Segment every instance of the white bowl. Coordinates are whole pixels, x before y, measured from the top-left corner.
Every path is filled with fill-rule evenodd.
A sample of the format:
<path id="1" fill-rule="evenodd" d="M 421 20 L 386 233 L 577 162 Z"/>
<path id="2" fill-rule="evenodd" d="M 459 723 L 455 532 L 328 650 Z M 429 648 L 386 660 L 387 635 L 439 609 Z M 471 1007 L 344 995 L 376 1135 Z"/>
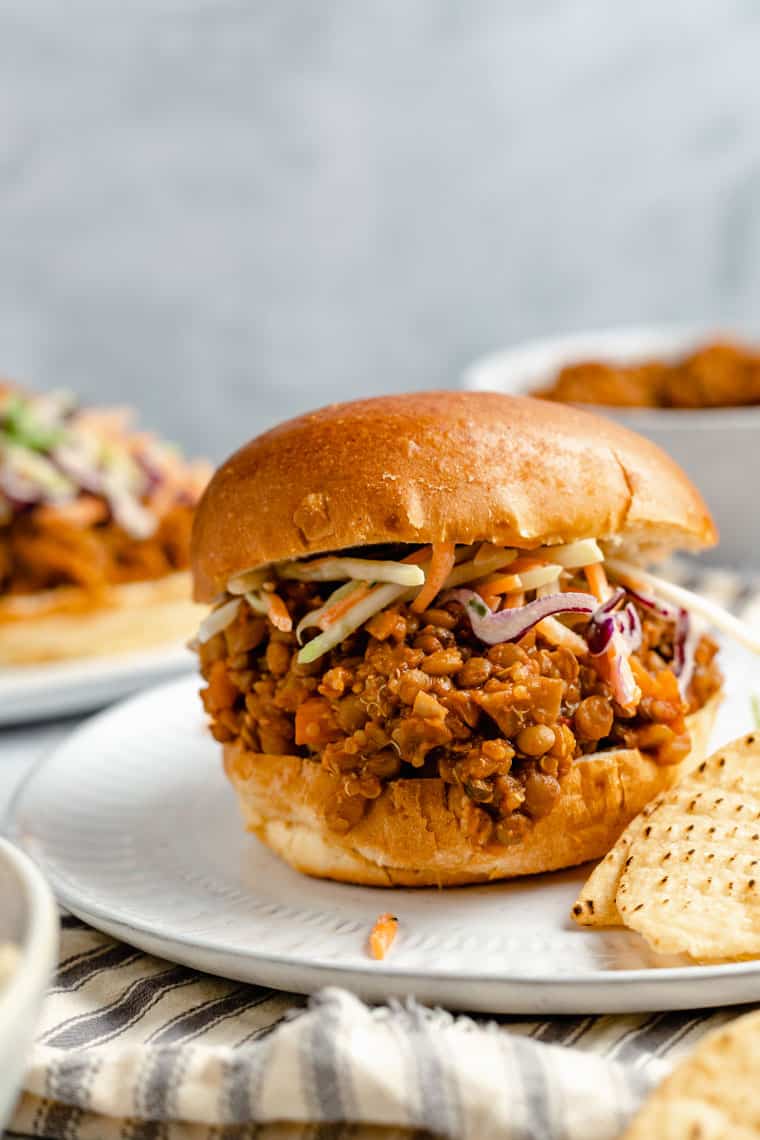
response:
<path id="1" fill-rule="evenodd" d="M 702 492 L 718 524 L 721 536 L 720 547 L 707 558 L 714 563 L 760 567 L 760 516 L 757 509 L 760 496 L 760 407 L 704 409 L 591 408 L 654 440 L 680 464 Z M 747 333 L 705 327 L 655 327 L 649 326 L 568 335 L 527 342 L 477 360 L 464 372 L 463 383 L 468 388 L 524 395 L 549 382 L 563 365 L 588 360 L 631 363 L 657 358 L 677 358 L 718 336 L 747 341 Z"/>
<path id="2" fill-rule="evenodd" d="M 26 1061 L 43 1001 L 56 961 L 58 942 L 58 913 L 51 891 L 34 863 L 16 847 L 0 838 L 0 944 L 11 943 L 19 949 L 18 960 L 8 980 L 0 986 L 0 1133 L 8 1122 L 21 1086 Z"/>

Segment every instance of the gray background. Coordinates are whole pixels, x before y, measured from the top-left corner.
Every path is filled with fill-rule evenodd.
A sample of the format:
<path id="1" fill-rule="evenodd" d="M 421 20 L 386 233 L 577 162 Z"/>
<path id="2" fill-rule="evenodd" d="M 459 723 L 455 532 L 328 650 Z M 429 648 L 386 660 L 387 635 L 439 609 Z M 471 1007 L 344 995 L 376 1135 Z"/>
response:
<path id="1" fill-rule="evenodd" d="M 257 0 L 205 3 L 26 2 L 0 7 L 0 359 L 6 372 L 41 386 L 71 386 L 91 397 L 132 400 L 170 437 L 215 456 L 284 414 L 338 397 L 452 383 L 473 355 L 526 335 L 622 322 L 698 319 L 753 322 L 760 296 L 760 5 L 751 1 L 617 3 L 603 0 Z"/>

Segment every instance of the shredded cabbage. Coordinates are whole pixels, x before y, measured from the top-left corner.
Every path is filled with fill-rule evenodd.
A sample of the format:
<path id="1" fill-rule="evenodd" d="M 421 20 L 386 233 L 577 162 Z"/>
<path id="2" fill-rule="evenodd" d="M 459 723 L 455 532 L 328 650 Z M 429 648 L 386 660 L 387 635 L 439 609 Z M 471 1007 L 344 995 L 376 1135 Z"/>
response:
<path id="1" fill-rule="evenodd" d="M 515 590 L 527 590 L 536 589 L 556 581 L 560 576 L 563 568 L 559 565 L 551 565 L 536 567 L 535 569 L 518 572 L 515 576 L 518 581 Z"/>
<path id="2" fill-rule="evenodd" d="M 257 589 L 271 576 L 271 572 L 266 568 L 250 569 L 236 574 L 231 577 L 227 584 L 227 592 L 234 595 L 241 595 Z"/>
<path id="3" fill-rule="evenodd" d="M 319 626 L 323 616 L 333 605 L 347 596 L 368 584 L 357 580 L 351 580 L 332 592 L 325 603 L 320 607 L 310 611 L 301 619 L 296 628 L 296 634 L 299 645 L 302 644 L 304 631 L 315 626 Z"/>
<path id="4" fill-rule="evenodd" d="M 472 559 L 456 565 L 444 583 L 442 589 L 449 589 L 487 576 L 507 566 L 517 558 L 518 551 L 511 549 L 502 549 L 478 561 Z"/>
<path id="5" fill-rule="evenodd" d="M 604 555 L 595 539 L 583 539 L 576 542 L 554 546 L 544 546 L 534 552 L 536 556 L 557 564 L 566 569 L 572 569 L 603 562 Z"/>
<path id="6" fill-rule="evenodd" d="M 268 615 L 269 609 L 269 604 L 264 596 L 256 591 L 247 591 L 244 595 L 246 601 L 251 609 L 256 613 L 264 616 Z"/>
<path id="7" fill-rule="evenodd" d="M 760 637 L 745 624 L 716 603 L 642 569 L 636 565 L 620 559 L 608 559 L 606 565 L 613 575 L 624 583 L 629 582 L 634 589 L 639 585 L 660 594 L 664 598 L 704 618 L 707 622 L 738 641 L 753 652 L 760 654 Z"/>
<path id="8" fill-rule="evenodd" d="M 386 584 L 378 587 L 354 606 L 328 629 L 309 642 L 298 652 L 297 663 L 306 664 L 315 661 L 337 645 L 378 612 L 410 592 L 405 587 L 392 584 Z"/>
<path id="9" fill-rule="evenodd" d="M 76 496 L 77 488 L 48 458 L 19 444 L 4 442 L 0 451 L 0 483 L 4 492 L 12 502 L 28 503 L 65 501 Z"/>
<path id="10" fill-rule="evenodd" d="M 279 578 L 292 579 L 300 581 L 318 581 L 325 582 L 351 579 L 367 581 L 387 582 L 410 587 L 423 585 L 425 581 L 425 572 L 420 566 L 401 562 L 386 560 L 376 560 L 337 556 L 321 558 L 310 562 L 287 562 L 278 567 L 277 571 Z"/>
<path id="11" fill-rule="evenodd" d="M 198 633 L 198 641 L 202 644 L 207 642 L 218 633 L 227 628 L 235 619 L 242 599 L 237 598 L 223 604 L 210 612 L 200 625 Z"/>

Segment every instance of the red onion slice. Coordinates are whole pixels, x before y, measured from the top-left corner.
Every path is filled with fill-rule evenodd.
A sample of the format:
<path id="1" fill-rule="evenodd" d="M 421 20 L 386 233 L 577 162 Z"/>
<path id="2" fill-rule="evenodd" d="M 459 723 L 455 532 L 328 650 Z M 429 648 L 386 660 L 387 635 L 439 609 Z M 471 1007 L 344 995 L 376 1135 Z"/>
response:
<path id="1" fill-rule="evenodd" d="M 677 621 L 680 613 L 686 613 L 679 607 L 669 602 L 644 594 L 639 591 L 628 586 L 626 589 L 627 594 L 640 604 L 644 608 L 649 610 L 664 620 L 675 622 Z"/>
<path id="2" fill-rule="evenodd" d="M 641 623 L 635 607 L 630 603 L 615 613 L 603 613 L 601 606 L 592 616 L 586 636 L 591 654 L 597 656 L 605 652 L 615 636 L 618 636 L 620 646 L 628 655 L 640 647 L 642 639 Z"/>
<path id="3" fill-rule="evenodd" d="M 694 669 L 694 655 L 699 636 L 689 613 L 686 609 L 673 603 L 665 601 L 644 594 L 628 586 L 627 591 L 641 606 L 674 625 L 673 642 L 673 656 L 671 667 L 679 682 L 679 686 L 682 696 L 686 694 Z"/>
<path id="4" fill-rule="evenodd" d="M 453 589 L 446 597 L 460 601 L 470 621 L 473 633 L 483 642 L 490 645 L 519 640 L 534 626 L 544 618 L 563 613 L 593 614 L 598 606 L 597 600 L 590 594 L 575 592 L 551 594 L 522 606 L 493 613 L 480 596 L 471 589 Z"/>
<path id="5" fill-rule="evenodd" d="M 609 613 L 616 609 L 626 596 L 626 591 L 621 587 L 616 587 L 608 599 L 602 603 L 598 605 L 593 616 L 596 620 L 602 615 Z"/>

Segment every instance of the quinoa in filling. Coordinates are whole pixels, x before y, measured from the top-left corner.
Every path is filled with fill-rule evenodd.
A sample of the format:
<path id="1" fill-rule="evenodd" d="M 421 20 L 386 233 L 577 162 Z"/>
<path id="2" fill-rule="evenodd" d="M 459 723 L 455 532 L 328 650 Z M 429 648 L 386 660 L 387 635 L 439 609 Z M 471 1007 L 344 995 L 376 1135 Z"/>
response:
<path id="1" fill-rule="evenodd" d="M 476 637 L 462 603 L 443 594 L 421 615 L 402 602 L 381 611 L 329 652 L 309 664 L 298 664 L 296 633 L 280 628 L 241 601 L 235 620 L 197 648 L 206 685 L 201 693 L 215 739 L 238 743 L 252 752 L 308 757 L 341 780 L 327 819 L 333 829 L 346 832 L 361 818 L 368 801 L 379 796 L 386 781 L 402 778 L 441 778 L 448 786 L 448 803 L 474 842 L 518 843 L 533 821 L 548 813 L 562 793 L 562 782 L 577 757 L 611 748 L 638 747 L 662 765 L 679 763 L 691 747 L 684 716 L 701 708 L 722 685 L 714 640 L 703 635 L 696 644 L 693 671 L 683 698 L 670 665 L 674 655 L 673 626 L 634 601 L 641 623 L 643 639 L 629 660 L 641 695 L 634 712 L 618 704 L 590 654 L 555 645 L 534 627 L 518 641 L 487 646 Z M 321 583 L 286 581 L 276 587 L 295 627 L 306 613 L 321 606 L 333 587 Z"/>

